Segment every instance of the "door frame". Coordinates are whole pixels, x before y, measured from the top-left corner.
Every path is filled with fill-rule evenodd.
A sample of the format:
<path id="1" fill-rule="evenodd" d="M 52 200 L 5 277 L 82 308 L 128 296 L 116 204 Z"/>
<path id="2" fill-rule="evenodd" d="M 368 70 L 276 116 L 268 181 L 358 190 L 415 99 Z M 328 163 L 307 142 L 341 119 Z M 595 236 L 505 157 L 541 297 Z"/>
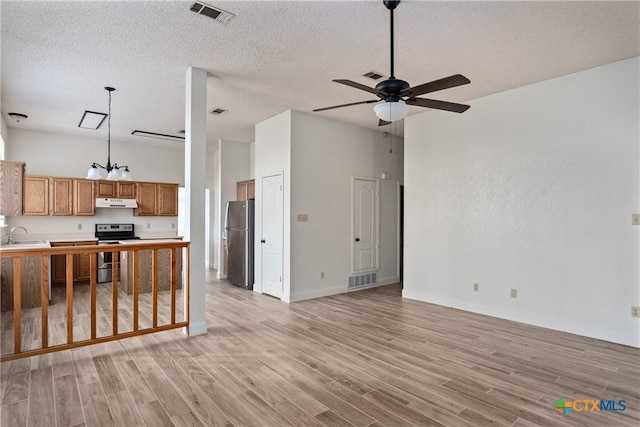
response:
<path id="1" fill-rule="evenodd" d="M 368 176 L 351 176 L 351 214 L 350 254 L 351 275 L 356 274 L 354 262 L 355 256 L 355 230 L 356 226 L 355 222 L 355 184 L 356 180 L 362 180 L 375 182 L 376 186 L 376 202 L 375 200 L 376 222 L 375 226 L 376 230 L 376 247 L 375 251 L 376 263 L 377 268 L 368 270 L 358 271 L 358 274 L 369 272 L 379 271 L 380 263 L 379 249 L 380 235 L 380 178 Z"/>

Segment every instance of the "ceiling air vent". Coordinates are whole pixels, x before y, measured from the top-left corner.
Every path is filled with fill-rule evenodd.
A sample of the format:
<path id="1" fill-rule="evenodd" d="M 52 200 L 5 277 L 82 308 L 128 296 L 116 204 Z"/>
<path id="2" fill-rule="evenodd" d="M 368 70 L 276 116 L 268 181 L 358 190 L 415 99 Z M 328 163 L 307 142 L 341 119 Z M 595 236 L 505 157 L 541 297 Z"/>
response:
<path id="1" fill-rule="evenodd" d="M 194 12 L 211 18 L 223 23 L 223 24 L 227 24 L 235 15 L 232 14 L 213 7 L 200 2 L 195 2 L 191 4 L 190 10 Z"/>
<path id="2" fill-rule="evenodd" d="M 362 75 L 365 77 L 367 77 L 373 80 L 378 80 L 385 76 L 383 74 L 374 71 L 370 71 Z"/>
<path id="3" fill-rule="evenodd" d="M 210 113 L 214 115 L 218 115 L 227 112 L 227 110 L 220 108 L 215 108 L 217 109 L 213 109 Z"/>

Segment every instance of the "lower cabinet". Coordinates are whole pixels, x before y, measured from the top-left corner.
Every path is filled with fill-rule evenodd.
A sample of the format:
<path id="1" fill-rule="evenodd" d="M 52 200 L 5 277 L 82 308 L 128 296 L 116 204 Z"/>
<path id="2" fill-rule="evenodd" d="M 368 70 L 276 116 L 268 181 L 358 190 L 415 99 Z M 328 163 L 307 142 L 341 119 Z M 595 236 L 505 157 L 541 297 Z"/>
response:
<path id="1" fill-rule="evenodd" d="M 21 266 L 21 309 L 41 307 L 41 256 L 34 256 L 32 257 L 22 257 Z M 0 263 L 0 291 L 1 311 L 12 311 L 14 294 L 13 289 L 13 257 L 2 257 Z"/>
<path id="2" fill-rule="evenodd" d="M 97 254 L 77 254 L 73 256 L 73 283 L 86 283 L 90 281 L 91 273 L 91 257 Z M 66 286 L 66 255 L 56 255 L 52 257 L 51 274 L 52 286 Z M 51 247 L 74 246 L 97 245 L 96 241 L 83 241 L 79 242 L 52 242 Z"/>
<path id="3" fill-rule="evenodd" d="M 138 255 L 138 293 L 147 293 L 152 292 L 152 250 L 139 250 Z M 158 291 L 169 291 L 171 283 L 171 249 L 160 249 L 158 252 Z M 119 289 L 128 294 L 133 294 L 133 252 L 124 250 L 121 254 L 121 281 Z M 182 288 L 182 258 L 179 251 L 175 261 L 177 266 L 176 288 Z"/>

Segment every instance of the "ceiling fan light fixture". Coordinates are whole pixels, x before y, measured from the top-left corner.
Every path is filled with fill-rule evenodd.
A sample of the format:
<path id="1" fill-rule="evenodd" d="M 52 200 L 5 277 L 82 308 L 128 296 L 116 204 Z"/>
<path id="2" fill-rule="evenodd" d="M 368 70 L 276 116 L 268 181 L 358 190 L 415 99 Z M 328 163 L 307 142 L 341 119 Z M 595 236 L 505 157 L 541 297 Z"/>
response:
<path id="1" fill-rule="evenodd" d="M 387 122 L 391 122 L 400 120 L 404 118 L 408 112 L 409 106 L 405 103 L 401 101 L 395 102 L 387 102 L 376 104 L 374 107 L 374 112 L 378 118 Z"/>

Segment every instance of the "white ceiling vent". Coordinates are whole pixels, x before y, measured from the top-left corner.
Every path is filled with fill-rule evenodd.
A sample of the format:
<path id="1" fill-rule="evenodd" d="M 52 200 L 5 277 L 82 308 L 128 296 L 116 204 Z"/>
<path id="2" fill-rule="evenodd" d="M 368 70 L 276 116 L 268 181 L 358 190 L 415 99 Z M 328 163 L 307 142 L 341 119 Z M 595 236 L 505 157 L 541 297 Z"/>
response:
<path id="1" fill-rule="evenodd" d="M 190 10 L 194 12 L 211 18 L 223 23 L 223 24 L 227 24 L 235 15 L 221 10 L 205 4 L 201 2 L 195 2 L 191 4 Z"/>

